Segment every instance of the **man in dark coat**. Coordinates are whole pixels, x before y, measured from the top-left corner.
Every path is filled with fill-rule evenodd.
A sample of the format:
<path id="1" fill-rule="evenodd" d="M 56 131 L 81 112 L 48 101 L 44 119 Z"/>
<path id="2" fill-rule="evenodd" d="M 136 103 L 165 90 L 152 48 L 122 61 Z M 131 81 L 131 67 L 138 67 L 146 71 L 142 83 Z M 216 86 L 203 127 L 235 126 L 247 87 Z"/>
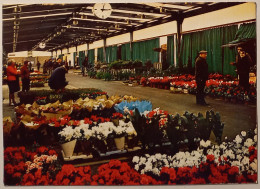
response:
<path id="1" fill-rule="evenodd" d="M 249 89 L 249 76 L 250 68 L 252 65 L 252 61 L 250 56 L 243 50 L 242 50 L 238 53 L 240 53 L 240 57 L 237 62 L 236 67 L 237 65 L 237 72 L 239 76 L 239 85 L 243 87 L 244 89 L 248 91 Z"/>
<path id="2" fill-rule="evenodd" d="M 67 70 L 65 66 L 61 66 L 61 67 L 56 68 L 53 72 L 50 78 L 48 83 L 51 89 L 54 89 L 56 92 L 63 91 L 66 85 L 68 85 L 68 82 L 66 80 L 65 75 L 67 72 Z"/>
<path id="3" fill-rule="evenodd" d="M 206 61 L 207 53 L 207 51 L 203 50 L 199 52 L 199 57 L 196 59 L 195 64 L 195 76 L 197 87 L 196 99 L 196 103 L 202 105 L 209 105 L 205 102 L 204 95 L 204 90 L 206 82 L 208 79 L 208 65 Z"/>

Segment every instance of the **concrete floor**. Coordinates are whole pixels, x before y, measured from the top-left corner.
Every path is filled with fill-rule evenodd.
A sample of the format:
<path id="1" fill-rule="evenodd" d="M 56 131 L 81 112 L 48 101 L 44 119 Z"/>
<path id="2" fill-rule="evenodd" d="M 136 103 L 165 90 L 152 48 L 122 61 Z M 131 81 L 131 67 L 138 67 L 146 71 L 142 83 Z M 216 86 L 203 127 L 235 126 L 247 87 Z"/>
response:
<path id="1" fill-rule="evenodd" d="M 71 71 L 65 76 L 69 82 L 68 88 L 98 88 L 102 90 L 107 92 L 109 96 L 117 94 L 120 95 L 131 95 L 139 98 L 148 100 L 152 102 L 154 108 L 160 107 L 162 109 L 167 111 L 172 114 L 176 114 L 177 113 L 182 114 L 186 111 L 198 114 L 196 113 L 200 112 L 204 114 L 208 110 L 212 110 L 220 113 L 221 117 L 221 121 L 225 123 L 223 134 L 223 136 L 227 136 L 228 138 L 232 139 L 243 130 L 246 131 L 249 129 L 254 129 L 256 126 L 256 105 L 248 105 L 227 103 L 222 100 L 206 97 L 206 101 L 211 105 L 205 106 L 196 105 L 195 100 L 195 95 L 185 94 L 174 94 L 167 90 L 160 89 L 147 87 L 137 86 L 134 87 L 126 86 L 121 82 L 117 81 L 105 81 L 96 79 L 92 79 L 74 73 Z M 13 107 L 8 106 L 8 88 L 6 85 L 2 87 L 3 91 L 3 98 L 6 98 L 3 102 L 3 116 L 10 116 L 14 118 Z M 48 88 L 47 85 L 43 88 Z M 37 88 L 33 88 L 34 91 Z"/>

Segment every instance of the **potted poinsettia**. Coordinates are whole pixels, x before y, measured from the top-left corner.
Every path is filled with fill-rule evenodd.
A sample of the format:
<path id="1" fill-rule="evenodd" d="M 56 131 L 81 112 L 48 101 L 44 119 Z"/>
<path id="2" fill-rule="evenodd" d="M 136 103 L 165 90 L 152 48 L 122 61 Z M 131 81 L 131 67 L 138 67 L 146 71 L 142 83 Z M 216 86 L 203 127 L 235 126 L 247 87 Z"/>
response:
<path id="1" fill-rule="evenodd" d="M 63 128 L 64 129 L 57 134 L 60 136 L 60 140 L 61 146 L 63 150 L 65 157 L 71 157 L 73 154 L 77 139 L 81 137 L 82 137 L 82 133 L 78 132 L 75 132 L 75 131 L 72 126 L 65 126 L 67 127 Z"/>

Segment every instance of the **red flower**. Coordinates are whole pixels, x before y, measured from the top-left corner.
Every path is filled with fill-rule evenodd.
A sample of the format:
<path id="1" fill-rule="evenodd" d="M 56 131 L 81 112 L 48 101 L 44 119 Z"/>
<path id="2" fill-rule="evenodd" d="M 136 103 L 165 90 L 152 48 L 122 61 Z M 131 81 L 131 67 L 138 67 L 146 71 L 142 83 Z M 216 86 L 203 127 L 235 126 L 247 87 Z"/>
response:
<path id="1" fill-rule="evenodd" d="M 99 177 L 98 175 L 93 175 L 95 176 L 92 176 L 93 181 L 96 181 L 100 178 Z"/>
<path id="2" fill-rule="evenodd" d="M 43 176 L 42 175 L 41 169 L 37 169 L 37 171 L 35 173 L 35 179 L 39 179 Z"/>
<path id="3" fill-rule="evenodd" d="M 49 155 L 54 155 L 58 156 L 57 152 L 54 150 L 49 150 L 48 154 L 49 152 Z"/>
<path id="4" fill-rule="evenodd" d="M 48 151 L 48 148 L 44 147 L 46 146 L 42 146 L 38 148 L 37 147 L 36 152 L 43 154 Z"/>
<path id="5" fill-rule="evenodd" d="M 12 175 L 14 172 L 14 168 L 11 164 L 7 164 L 6 166 L 5 164 L 4 170 L 5 170 L 7 174 Z"/>
<path id="6" fill-rule="evenodd" d="M 229 169 L 228 173 L 231 175 L 239 174 L 239 168 L 235 166 L 233 166 Z"/>
<path id="7" fill-rule="evenodd" d="M 51 184 L 48 178 L 44 175 L 45 176 L 43 176 L 38 179 L 37 178 L 36 185 L 50 185 Z"/>
<path id="8" fill-rule="evenodd" d="M 89 184 L 93 185 L 97 185 L 99 184 L 95 181 L 94 181 Z"/>
<path id="9" fill-rule="evenodd" d="M 15 177 L 19 178 L 23 175 L 19 172 L 17 172 L 13 174 L 12 177 L 14 177 L 15 179 Z"/>
<path id="10" fill-rule="evenodd" d="M 247 175 L 248 179 L 251 181 L 256 183 L 257 181 L 257 174 L 252 174 L 254 175 Z"/>
<path id="11" fill-rule="evenodd" d="M 16 160 L 18 161 L 24 159 L 21 153 L 19 152 L 15 152 L 15 154 L 14 155 Z"/>
<path id="12" fill-rule="evenodd" d="M 70 181 L 68 178 L 66 178 L 62 181 L 61 185 L 69 185 Z"/>
<path id="13" fill-rule="evenodd" d="M 207 155 L 207 161 L 211 163 L 212 161 L 213 163 L 215 159 L 214 155 Z"/>
<path id="14" fill-rule="evenodd" d="M 99 179 L 98 182 L 99 184 L 104 185 L 105 183 L 103 179 Z"/>
<path id="15" fill-rule="evenodd" d="M 192 178 L 191 182 L 188 184 L 206 184 L 206 182 L 204 178 Z"/>
<path id="16" fill-rule="evenodd" d="M 25 171 L 26 166 L 24 162 L 22 161 L 20 162 L 19 163 L 17 166 L 15 166 L 16 171 Z"/>
<path id="17" fill-rule="evenodd" d="M 255 147 L 254 146 L 250 146 L 249 149 L 249 153 L 250 153 L 255 150 Z"/>

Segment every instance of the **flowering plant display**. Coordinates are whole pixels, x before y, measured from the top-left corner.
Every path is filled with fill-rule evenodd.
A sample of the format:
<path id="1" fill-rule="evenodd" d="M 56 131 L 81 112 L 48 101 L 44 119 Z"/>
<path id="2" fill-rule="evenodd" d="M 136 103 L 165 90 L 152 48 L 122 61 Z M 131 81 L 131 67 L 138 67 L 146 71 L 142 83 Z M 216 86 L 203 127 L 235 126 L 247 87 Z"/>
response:
<path id="1" fill-rule="evenodd" d="M 119 161 L 120 160 L 110 160 L 110 162 L 99 166 L 98 170 L 98 174 L 92 176 L 93 181 L 92 181 L 91 185 L 155 185 L 160 183 L 151 177 L 146 175 L 140 174 L 128 165 L 128 163 Z"/>
<path id="2" fill-rule="evenodd" d="M 34 172 L 39 169 L 42 173 L 51 175 L 52 173 L 51 168 L 54 164 L 53 162 L 55 161 L 55 165 L 57 168 L 59 164 L 57 160 L 57 153 L 55 150 L 44 147 L 46 146 L 41 146 L 33 149 L 29 151 L 23 146 L 19 147 L 7 147 L 4 151 L 4 183 L 7 185 L 25 185 L 30 183 L 24 182 L 26 178 Z M 48 162 L 47 164 L 45 163 Z"/>
<path id="3" fill-rule="evenodd" d="M 256 182 L 257 176 L 257 152 L 256 148 L 257 140 L 257 132 L 255 129 L 254 133 L 250 131 L 248 132 L 242 131 L 240 135 L 237 135 L 233 141 L 223 142 L 219 145 L 214 145 L 209 141 L 200 140 L 200 148 L 191 152 L 179 152 L 172 156 L 164 154 L 159 154 L 151 155 L 147 154 L 144 156 L 135 156 L 132 161 L 136 170 L 142 174 L 153 175 L 158 178 L 158 176 L 167 184 L 190 184 L 223 183 L 239 183 Z"/>
<path id="4" fill-rule="evenodd" d="M 148 111 L 152 110 L 152 105 L 150 101 L 138 101 L 130 102 L 124 101 L 120 103 L 115 105 L 114 107 L 117 113 L 118 112 L 122 114 L 124 114 L 126 110 L 124 109 L 131 110 L 138 109 L 139 112 L 143 113 L 144 111 Z"/>

